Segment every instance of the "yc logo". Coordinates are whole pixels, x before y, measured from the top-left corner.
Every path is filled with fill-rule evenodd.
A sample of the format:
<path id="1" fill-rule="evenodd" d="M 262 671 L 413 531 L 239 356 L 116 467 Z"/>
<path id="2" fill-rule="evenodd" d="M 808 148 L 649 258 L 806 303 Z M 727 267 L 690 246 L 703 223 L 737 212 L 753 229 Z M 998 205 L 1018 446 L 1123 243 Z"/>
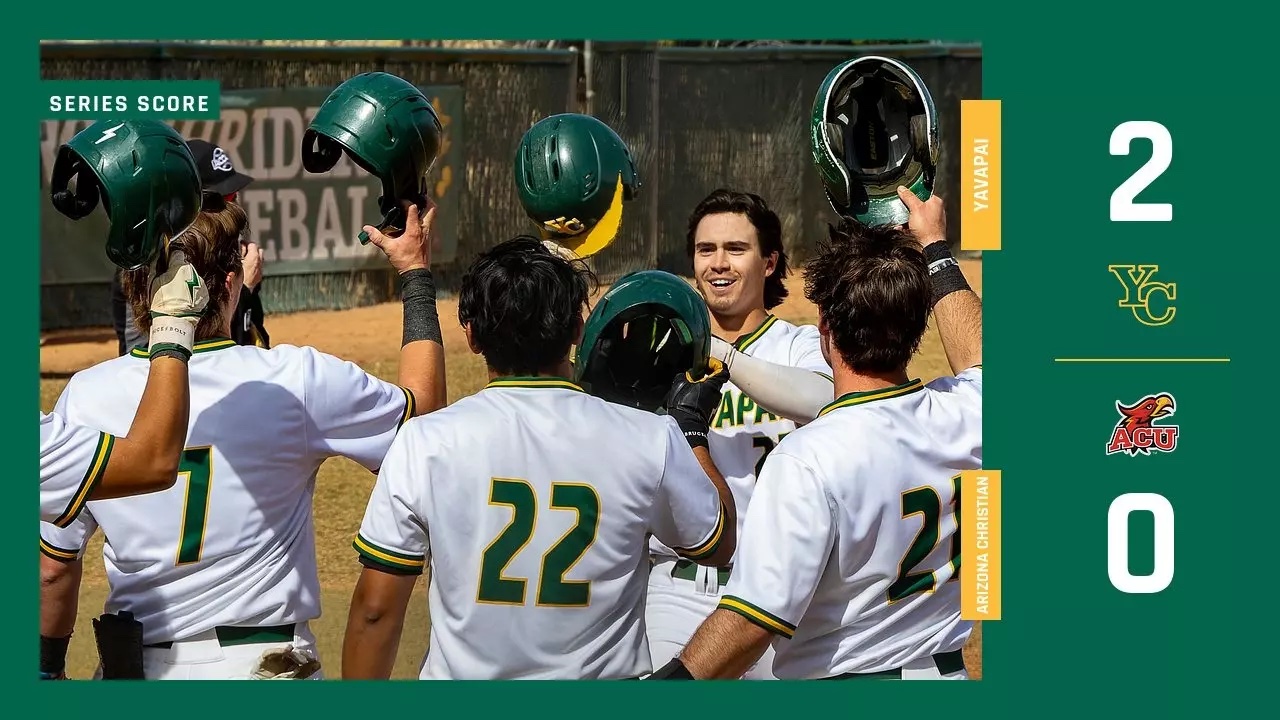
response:
<path id="1" fill-rule="evenodd" d="M 1160 326 L 1170 323 L 1177 313 L 1173 303 L 1176 298 L 1176 283 L 1160 282 L 1152 279 L 1159 269 L 1158 265 L 1133 265 L 1117 264 L 1108 266 L 1108 270 L 1119 280 L 1123 290 L 1123 294 L 1118 303 L 1118 307 L 1129 309 L 1137 321 L 1148 326 Z M 1152 304 L 1153 295 L 1157 295 L 1156 308 Z"/>

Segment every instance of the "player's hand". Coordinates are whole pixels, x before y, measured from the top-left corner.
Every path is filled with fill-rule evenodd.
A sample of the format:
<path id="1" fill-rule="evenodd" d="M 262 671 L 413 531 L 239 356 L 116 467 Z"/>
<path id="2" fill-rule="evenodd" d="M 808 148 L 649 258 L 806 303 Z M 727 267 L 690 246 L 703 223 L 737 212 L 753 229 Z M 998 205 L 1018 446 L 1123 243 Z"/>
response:
<path id="1" fill-rule="evenodd" d="M 372 226 L 367 225 L 363 227 L 371 242 L 384 252 L 393 268 L 400 274 L 413 270 L 429 268 L 432 245 L 432 232 L 437 206 L 428 199 L 426 205 L 426 215 L 420 215 L 420 210 L 415 204 L 405 201 L 404 205 L 406 209 L 406 229 L 394 237 L 386 235 Z"/>
<path id="2" fill-rule="evenodd" d="M 705 446 L 710 423 L 721 403 L 723 386 L 729 380 L 729 371 L 718 358 L 710 357 L 708 372 L 700 378 L 694 378 L 687 372 L 676 376 L 663 402 L 663 411 L 674 418 L 692 447 Z"/>
<path id="3" fill-rule="evenodd" d="M 190 357 L 195 338 L 196 327 L 209 301 L 209 292 L 202 278 L 198 275 L 181 250 L 176 250 L 169 257 L 169 265 L 167 271 L 153 280 L 151 286 L 152 295 L 150 305 L 151 326 L 149 347 L 152 355 L 164 350 L 175 350 L 185 357 Z"/>
<path id="4" fill-rule="evenodd" d="M 922 201 L 913 193 L 905 187 L 899 185 L 898 192 L 899 196 L 909 211 L 908 229 L 923 247 L 939 241 L 945 241 L 947 237 L 945 206 L 942 198 L 936 194 L 932 194 L 928 201 Z"/>
<path id="5" fill-rule="evenodd" d="M 244 284 L 245 288 L 249 290 L 256 288 L 263 278 L 263 264 L 264 254 L 262 248 L 256 243 L 250 242 L 241 244 Z"/>
<path id="6" fill-rule="evenodd" d="M 710 356 L 719 360 L 725 364 L 726 369 L 731 370 L 732 360 L 736 351 L 733 345 L 716 336 L 712 335 L 711 339 Z"/>

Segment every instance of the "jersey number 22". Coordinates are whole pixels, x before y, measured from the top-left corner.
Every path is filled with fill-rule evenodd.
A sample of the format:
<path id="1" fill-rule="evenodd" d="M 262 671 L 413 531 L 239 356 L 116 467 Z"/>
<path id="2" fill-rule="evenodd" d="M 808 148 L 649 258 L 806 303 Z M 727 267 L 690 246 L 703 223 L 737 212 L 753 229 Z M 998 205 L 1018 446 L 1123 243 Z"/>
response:
<path id="1" fill-rule="evenodd" d="M 565 581 L 564 576 L 583 556 L 596 539 L 599 524 L 600 498 L 593 487 L 579 483 L 551 483 L 550 509 L 577 513 L 577 522 L 542 555 L 536 600 L 538 606 L 561 607 L 586 607 L 590 600 L 590 583 L 586 581 Z M 511 521 L 483 552 L 476 602 L 492 604 L 521 605 L 526 601 L 526 579 L 506 577 L 503 573 L 515 556 L 527 546 L 533 535 L 539 510 L 535 489 L 525 480 L 506 478 L 492 478 L 489 505 L 504 505 L 512 508 Z"/>

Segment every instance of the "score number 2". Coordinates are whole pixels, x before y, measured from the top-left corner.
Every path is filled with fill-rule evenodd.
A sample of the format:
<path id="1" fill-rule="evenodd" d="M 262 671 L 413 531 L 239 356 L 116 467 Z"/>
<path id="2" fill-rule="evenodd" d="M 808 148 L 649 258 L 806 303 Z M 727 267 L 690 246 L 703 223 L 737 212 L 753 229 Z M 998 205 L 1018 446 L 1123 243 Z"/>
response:
<path id="1" fill-rule="evenodd" d="M 1117 126 L 1110 136 L 1110 154 L 1114 156 L 1129 156 L 1132 141 L 1141 138 L 1149 140 L 1153 146 L 1150 158 L 1112 193 L 1110 200 L 1110 221 L 1167 222 L 1172 220 L 1172 203 L 1135 203 L 1134 199 L 1169 168 L 1172 158 L 1172 141 L 1170 133 L 1162 124 L 1152 121 L 1127 121 Z"/>

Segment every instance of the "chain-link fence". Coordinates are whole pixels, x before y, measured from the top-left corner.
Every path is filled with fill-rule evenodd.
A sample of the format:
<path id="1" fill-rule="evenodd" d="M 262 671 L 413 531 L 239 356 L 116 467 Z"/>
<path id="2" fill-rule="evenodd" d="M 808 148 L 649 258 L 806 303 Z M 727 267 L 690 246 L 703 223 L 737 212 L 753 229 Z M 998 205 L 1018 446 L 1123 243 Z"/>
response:
<path id="1" fill-rule="evenodd" d="M 358 72 L 383 69 L 423 86 L 459 86 L 463 97 L 458 134 L 464 147 L 460 167 L 450 168 L 457 217 L 449 223 L 456 242 L 451 261 L 437 266 L 438 284 L 446 292 L 455 291 L 468 261 L 478 252 L 514 234 L 534 231 L 519 206 L 512 179 L 512 159 L 521 134 L 537 119 L 560 112 L 588 112 L 607 122 L 628 142 L 639 164 L 642 186 L 639 198 L 626 208 L 621 236 L 592 261 L 605 281 L 635 269 L 656 267 L 678 273 L 690 271 L 685 241 L 687 216 L 701 198 L 720 185 L 760 193 L 782 217 L 787 249 L 797 264 L 833 218 L 810 158 L 808 126 L 813 96 L 828 70 L 855 55 L 885 54 L 904 59 L 924 77 L 938 106 L 944 148 L 937 186 L 948 202 L 948 217 L 959 219 L 959 100 L 981 97 L 981 52 L 977 46 L 940 44 L 840 47 L 671 48 L 651 43 L 589 43 L 580 49 L 459 49 L 432 47 L 288 47 L 252 45 L 58 43 L 41 46 L 43 79 L 217 79 L 226 93 L 240 89 L 330 89 Z M 273 275 L 270 263 L 262 291 L 268 312 L 351 307 L 393 298 L 396 284 L 388 271 L 363 267 L 318 269 Z M 45 329 L 110 324 L 108 293 L 111 269 L 104 265 L 99 277 L 56 282 L 58 253 L 46 253 L 42 290 L 42 324 Z M 99 252 L 94 243 L 67 245 L 73 251 Z M 42 243 L 68 243 L 43 228 Z"/>

